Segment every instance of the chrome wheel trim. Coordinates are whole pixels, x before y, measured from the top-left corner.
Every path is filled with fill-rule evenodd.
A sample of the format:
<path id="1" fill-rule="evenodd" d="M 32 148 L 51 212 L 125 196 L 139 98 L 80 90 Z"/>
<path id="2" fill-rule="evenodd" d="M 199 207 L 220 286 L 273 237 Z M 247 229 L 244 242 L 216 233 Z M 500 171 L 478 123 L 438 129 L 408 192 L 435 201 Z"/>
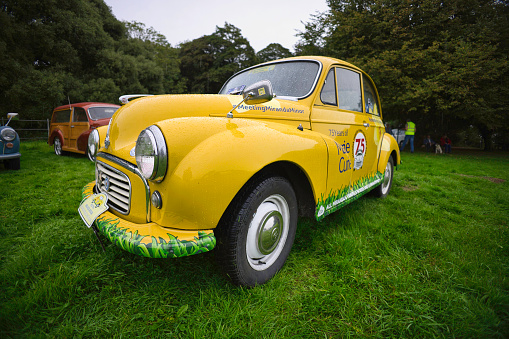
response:
<path id="1" fill-rule="evenodd" d="M 55 138 L 54 141 L 54 151 L 56 155 L 61 155 L 62 153 L 62 145 L 59 138 Z"/>
<path id="2" fill-rule="evenodd" d="M 383 195 L 387 194 L 387 193 L 389 189 L 392 176 L 392 173 L 393 167 L 392 167 L 390 162 L 388 160 L 386 167 L 382 184 L 382 193 Z"/>
<path id="3" fill-rule="evenodd" d="M 287 201 L 280 195 L 275 194 L 266 198 L 258 207 L 249 226 L 246 241 L 246 254 L 249 265 L 255 270 L 262 271 L 274 264 L 279 257 L 285 245 L 289 233 L 290 211 Z"/>

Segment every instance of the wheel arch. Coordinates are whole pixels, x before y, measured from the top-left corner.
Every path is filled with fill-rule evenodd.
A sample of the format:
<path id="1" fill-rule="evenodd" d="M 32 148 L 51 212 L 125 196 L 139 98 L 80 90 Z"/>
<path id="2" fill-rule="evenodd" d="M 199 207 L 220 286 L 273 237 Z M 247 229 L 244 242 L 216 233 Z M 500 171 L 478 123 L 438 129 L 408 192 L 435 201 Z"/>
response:
<path id="1" fill-rule="evenodd" d="M 61 130 L 59 129 L 54 129 L 51 133 L 48 139 L 48 143 L 51 147 L 54 143 L 54 140 L 57 136 L 59 138 L 62 145 L 63 147 L 65 144 L 63 134 Z"/>
<path id="2" fill-rule="evenodd" d="M 315 202 L 314 195 L 310 181 L 304 170 L 294 163 L 287 161 L 279 161 L 267 165 L 254 174 L 242 187 L 237 193 L 231 201 L 221 217 L 214 232 L 221 232 L 221 227 L 228 227 L 230 217 L 235 214 L 235 209 L 238 208 L 238 202 L 244 200 L 250 193 L 257 184 L 266 179 L 272 177 L 282 177 L 288 180 L 293 188 L 297 198 L 299 216 L 304 217 L 314 217 L 315 207 Z"/>

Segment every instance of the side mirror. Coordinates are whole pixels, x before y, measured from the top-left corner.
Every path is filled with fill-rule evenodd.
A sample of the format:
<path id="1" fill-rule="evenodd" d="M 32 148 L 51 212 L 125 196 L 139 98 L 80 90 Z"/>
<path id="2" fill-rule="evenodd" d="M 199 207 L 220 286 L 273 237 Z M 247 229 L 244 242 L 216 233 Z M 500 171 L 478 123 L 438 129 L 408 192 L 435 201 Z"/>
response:
<path id="1" fill-rule="evenodd" d="M 262 80 L 251 85 L 246 88 L 245 89 L 242 94 L 245 102 L 248 105 L 254 105 L 264 103 L 269 101 L 273 99 L 274 97 L 272 86 L 269 80 Z"/>
<path id="2" fill-rule="evenodd" d="M 131 95 L 123 95 L 119 97 L 120 104 L 123 105 L 128 104 L 130 100 L 135 98 L 148 96 L 152 96 L 152 94 L 133 94 Z"/>
<path id="3" fill-rule="evenodd" d="M 269 80 L 262 80 L 251 85 L 245 88 L 242 94 L 244 99 L 238 104 L 227 114 L 227 118 L 233 118 L 232 112 L 240 105 L 244 102 L 248 105 L 254 105 L 264 103 L 269 101 L 273 99 L 274 97 L 272 86 Z"/>
<path id="4" fill-rule="evenodd" d="M 6 124 L 4 125 L 7 126 L 11 120 L 17 120 L 19 119 L 18 114 L 19 113 L 7 113 L 7 116 L 8 120 Z"/>

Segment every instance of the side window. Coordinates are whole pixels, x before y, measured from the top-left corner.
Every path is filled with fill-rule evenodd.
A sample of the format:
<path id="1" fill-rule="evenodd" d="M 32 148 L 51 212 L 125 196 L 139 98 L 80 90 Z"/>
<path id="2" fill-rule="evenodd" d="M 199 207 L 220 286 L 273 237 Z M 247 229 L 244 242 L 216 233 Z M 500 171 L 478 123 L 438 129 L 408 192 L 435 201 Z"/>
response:
<path id="1" fill-rule="evenodd" d="M 328 74 L 326 78 L 325 83 L 322 89 L 320 96 L 321 101 L 325 104 L 327 104 L 337 106 L 336 86 L 335 79 L 335 74 L 334 69 L 331 69 Z"/>
<path id="2" fill-rule="evenodd" d="M 337 77 L 338 85 L 337 83 L 338 95 L 339 107 L 340 109 L 353 111 L 362 112 L 362 101 L 361 88 L 360 75 L 356 72 L 345 69 L 337 68 Z"/>
<path id="3" fill-rule="evenodd" d="M 71 110 L 61 110 L 63 111 L 58 111 L 53 114 L 53 118 L 52 122 L 57 123 L 69 123 Z"/>
<path id="4" fill-rule="evenodd" d="M 86 112 L 83 108 L 79 107 L 75 107 L 74 110 L 73 118 L 73 122 L 88 122 Z"/>
<path id="5" fill-rule="evenodd" d="M 379 104 L 374 86 L 370 80 L 369 78 L 364 75 L 363 76 L 363 86 L 365 98 L 365 109 L 366 113 L 370 113 L 378 116 L 380 115 Z"/>

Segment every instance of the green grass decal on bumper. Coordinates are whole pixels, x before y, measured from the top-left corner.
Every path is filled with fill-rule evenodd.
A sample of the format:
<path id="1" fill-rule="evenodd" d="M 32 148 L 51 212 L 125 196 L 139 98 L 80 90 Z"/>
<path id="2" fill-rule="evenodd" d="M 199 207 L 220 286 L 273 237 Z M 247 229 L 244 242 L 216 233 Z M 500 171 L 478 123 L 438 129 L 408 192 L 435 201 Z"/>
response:
<path id="1" fill-rule="evenodd" d="M 121 226 L 121 219 L 105 211 L 105 214 L 101 215 L 95 222 L 100 232 L 106 236 L 110 241 L 128 252 L 146 257 L 155 258 L 174 258 L 187 256 L 207 252 L 213 249 L 216 244 L 216 239 L 213 232 L 197 231 L 197 236 L 194 236 L 194 240 L 180 240 L 177 236 L 167 233 L 167 238 L 165 238 L 139 234 L 138 231 L 133 232 Z M 96 182 L 91 182 L 84 187 L 82 191 L 82 198 L 84 199 L 93 194 L 93 188 Z M 151 237 L 151 242 L 145 239 Z"/>

